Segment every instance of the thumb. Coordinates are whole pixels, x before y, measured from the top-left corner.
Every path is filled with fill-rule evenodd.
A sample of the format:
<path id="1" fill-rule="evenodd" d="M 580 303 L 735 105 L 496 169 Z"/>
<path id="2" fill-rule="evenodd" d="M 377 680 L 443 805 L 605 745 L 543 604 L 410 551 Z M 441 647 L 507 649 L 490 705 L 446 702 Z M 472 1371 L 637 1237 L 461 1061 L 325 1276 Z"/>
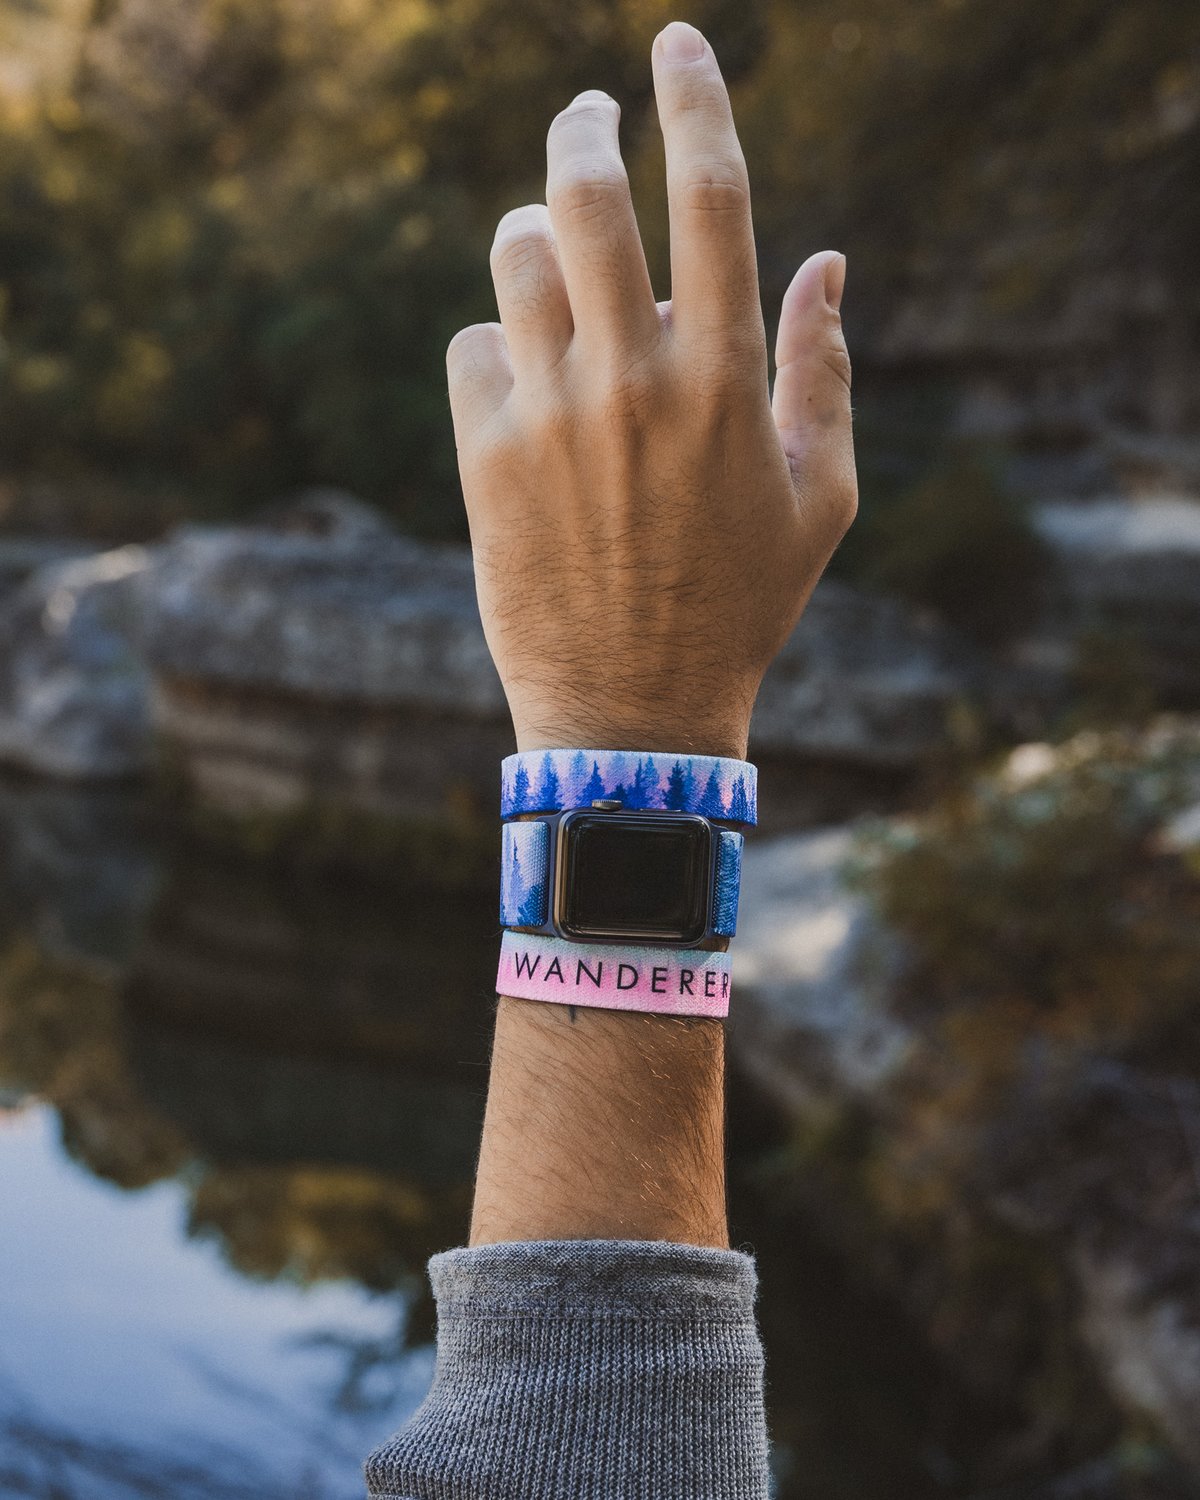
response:
<path id="1" fill-rule="evenodd" d="M 835 251 L 822 251 L 810 257 L 798 270 L 784 295 L 776 344 L 776 375 L 772 399 L 773 417 L 800 497 L 836 507 L 843 531 L 853 517 L 857 498 L 852 444 L 850 384 L 851 370 L 839 313 L 846 268 L 845 257 Z"/>

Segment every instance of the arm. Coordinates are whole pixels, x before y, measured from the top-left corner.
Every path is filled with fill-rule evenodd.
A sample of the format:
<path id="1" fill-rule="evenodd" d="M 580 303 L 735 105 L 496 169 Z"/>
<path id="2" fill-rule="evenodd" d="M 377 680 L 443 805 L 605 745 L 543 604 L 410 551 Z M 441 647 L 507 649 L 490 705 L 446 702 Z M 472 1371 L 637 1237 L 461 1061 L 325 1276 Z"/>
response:
<path id="1" fill-rule="evenodd" d="M 617 104 L 595 91 L 580 96 L 551 124 L 546 203 L 509 212 L 498 227 L 491 261 L 501 321 L 463 330 L 447 351 L 451 399 L 485 632 L 505 686 L 520 749 L 576 745 L 744 756 L 756 689 L 855 511 L 848 364 L 838 312 L 845 261 L 828 251 L 804 263 L 784 297 L 771 395 L 745 167 L 715 56 L 695 29 L 675 22 L 654 43 L 654 78 L 667 159 L 673 301 L 655 304 L 619 151 Z M 738 1499 L 766 1492 L 760 1352 L 753 1328 L 753 1262 L 727 1249 L 723 1130 L 723 1031 L 718 1021 L 586 1010 L 501 997 L 469 1249 L 434 1259 L 439 1305 L 439 1377 L 422 1413 L 377 1469 L 376 1489 L 417 1494 L 645 1495 Z M 471 1489 L 420 1488 L 410 1475 L 470 1474 Z M 492 1428 L 481 1411 L 508 1414 Z"/>
<path id="2" fill-rule="evenodd" d="M 672 238 L 672 303 L 655 305 L 618 148 L 618 106 L 602 94 L 583 95 L 552 123 L 548 143 L 547 203 L 510 212 L 497 229 L 492 262 L 502 323 L 466 329 L 450 348 L 451 389 L 484 625 L 510 699 L 519 746 L 600 745 L 745 756 L 752 703 L 765 668 L 787 635 L 855 508 L 848 365 L 838 312 L 845 261 L 826 252 L 803 265 L 784 300 L 772 411 L 745 169 L 715 56 L 692 27 L 673 25 L 654 46 L 655 85 L 666 148 Z M 624 1236 L 726 1246 L 723 1141 L 723 1029 L 720 1022 L 586 1011 L 501 999 L 471 1241 Z"/>
<path id="3" fill-rule="evenodd" d="M 723 1107 L 723 1029 L 721 1021 L 572 1008 L 502 997 L 498 1011 L 487 1109 L 477 1177 L 471 1243 L 582 1239 L 662 1240 L 726 1248 Z"/>

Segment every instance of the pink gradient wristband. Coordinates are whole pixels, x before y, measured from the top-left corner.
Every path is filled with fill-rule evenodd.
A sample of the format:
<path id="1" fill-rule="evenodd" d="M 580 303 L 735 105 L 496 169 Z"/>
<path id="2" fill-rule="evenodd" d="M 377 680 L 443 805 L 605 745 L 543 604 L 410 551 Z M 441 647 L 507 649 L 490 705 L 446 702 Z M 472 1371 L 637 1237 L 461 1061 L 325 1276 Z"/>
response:
<path id="1" fill-rule="evenodd" d="M 728 952 L 632 945 L 570 942 L 551 936 L 504 931 L 496 987 L 501 995 L 561 1004 L 662 1014 L 725 1017 L 729 1009 L 731 956 Z"/>

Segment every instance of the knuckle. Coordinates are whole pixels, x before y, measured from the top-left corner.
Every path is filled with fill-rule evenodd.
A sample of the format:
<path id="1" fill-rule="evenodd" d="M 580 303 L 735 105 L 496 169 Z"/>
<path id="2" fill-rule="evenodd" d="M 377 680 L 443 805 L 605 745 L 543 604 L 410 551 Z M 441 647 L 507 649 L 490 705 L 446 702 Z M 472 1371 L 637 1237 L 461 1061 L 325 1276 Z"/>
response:
<path id="1" fill-rule="evenodd" d="M 545 406 L 541 410 L 522 413 L 521 420 L 523 447 L 519 456 L 528 471 L 531 454 L 536 456 L 536 461 L 549 466 L 572 463 L 577 443 L 578 429 L 582 409 L 577 403 L 567 411 L 561 411 L 554 405 Z M 521 464 L 517 464 L 513 473 L 519 472 Z"/>
<path id="2" fill-rule="evenodd" d="M 475 423 L 466 438 L 466 450 L 469 454 L 473 470 L 478 474 L 498 476 L 514 471 L 520 460 L 519 439 L 511 424 L 500 411 L 490 413 L 488 420 Z"/>
<path id="3" fill-rule="evenodd" d="M 449 379 L 453 382 L 463 382 L 493 373 L 503 357 L 505 342 L 503 331 L 497 322 L 468 325 L 454 334 L 446 349 L 446 365 Z"/>
<path id="4" fill-rule="evenodd" d="M 482 324 L 468 325 L 457 331 L 450 340 L 446 353 L 447 365 L 457 367 L 474 358 L 481 347 L 482 341 L 486 335 L 488 325 Z"/>
<path id="5" fill-rule="evenodd" d="M 553 119 L 550 127 L 552 131 L 564 125 L 592 120 L 606 128 L 610 125 L 614 117 L 619 115 L 620 111 L 616 100 L 593 93 L 583 97 L 577 97 L 562 109 Z"/>
<path id="6" fill-rule="evenodd" d="M 731 216 L 744 214 L 749 205 L 749 193 L 744 184 L 738 184 L 711 174 L 698 173 L 685 181 L 680 190 L 680 198 L 689 212 L 709 216 Z"/>
<path id="7" fill-rule="evenodd" d="M 645 375 L 637 372 L 630 372 L 613 382 L 609 388 L 608 405 L 611 412 L 624 422 L 643 423 L 655 406 L 657 395 L 655 383 Z"/>
<path id="8" fill-rule="evenodd" d="M 499 219 L 496 231 L 496 237 L 545 228 L 545 208 L 539 204 L 526 204 L 507 210 Z"/>
<path id="9" fill-rule="evenodd" d="M 703 212 L 730 213 L 744 213 L 749 207 L 750 197 L 748 179 L 744 161 L 741 157 L 726 154 L 709 158 L 690 167 L 679 180 L 677 189 L 681 198 L 689 208 Z"/>
<path id="10" fill-rule="evenodd" d="M 577 166 L 555 183 L 550 190 L 549 199 L 555 214 L 565 221 L 586 222 L 610 212 L 615 201 L 628 190 L 628 180 L 622 167 L 598 162 L 587 166 Z"/>
<path id="11" fill-rule="evenodd" d="M 508 277 L 519 276 L 543 265 L 550 251 L 551 239 L 545 229 L 526 220 L 506 225 L 503 219 L 494 239 L 490 257 L 493 273 Z"/>

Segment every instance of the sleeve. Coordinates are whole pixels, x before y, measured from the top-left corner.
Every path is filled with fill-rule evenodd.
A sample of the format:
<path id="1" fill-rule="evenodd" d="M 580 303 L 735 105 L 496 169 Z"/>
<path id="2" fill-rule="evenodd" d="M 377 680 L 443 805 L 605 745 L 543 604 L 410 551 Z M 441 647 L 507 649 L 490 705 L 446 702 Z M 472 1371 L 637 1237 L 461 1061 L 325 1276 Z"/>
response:
<path id="1" fill-rule="evenodd" d="M 429 1261 L 438 1318 L 436 1371 L 430 1392 L 409 1423 L 366 1460 L 367 1487 L 374 1500 L 654 1500 L 764 1500 L 768 1492 L 767 1442 L 763 1401 L 763 1353 L 754 1318 L 756 1264 L 747 1254 L 663 1242 L 595 1240 L 515 1243 L 451 1250 Z"/>

